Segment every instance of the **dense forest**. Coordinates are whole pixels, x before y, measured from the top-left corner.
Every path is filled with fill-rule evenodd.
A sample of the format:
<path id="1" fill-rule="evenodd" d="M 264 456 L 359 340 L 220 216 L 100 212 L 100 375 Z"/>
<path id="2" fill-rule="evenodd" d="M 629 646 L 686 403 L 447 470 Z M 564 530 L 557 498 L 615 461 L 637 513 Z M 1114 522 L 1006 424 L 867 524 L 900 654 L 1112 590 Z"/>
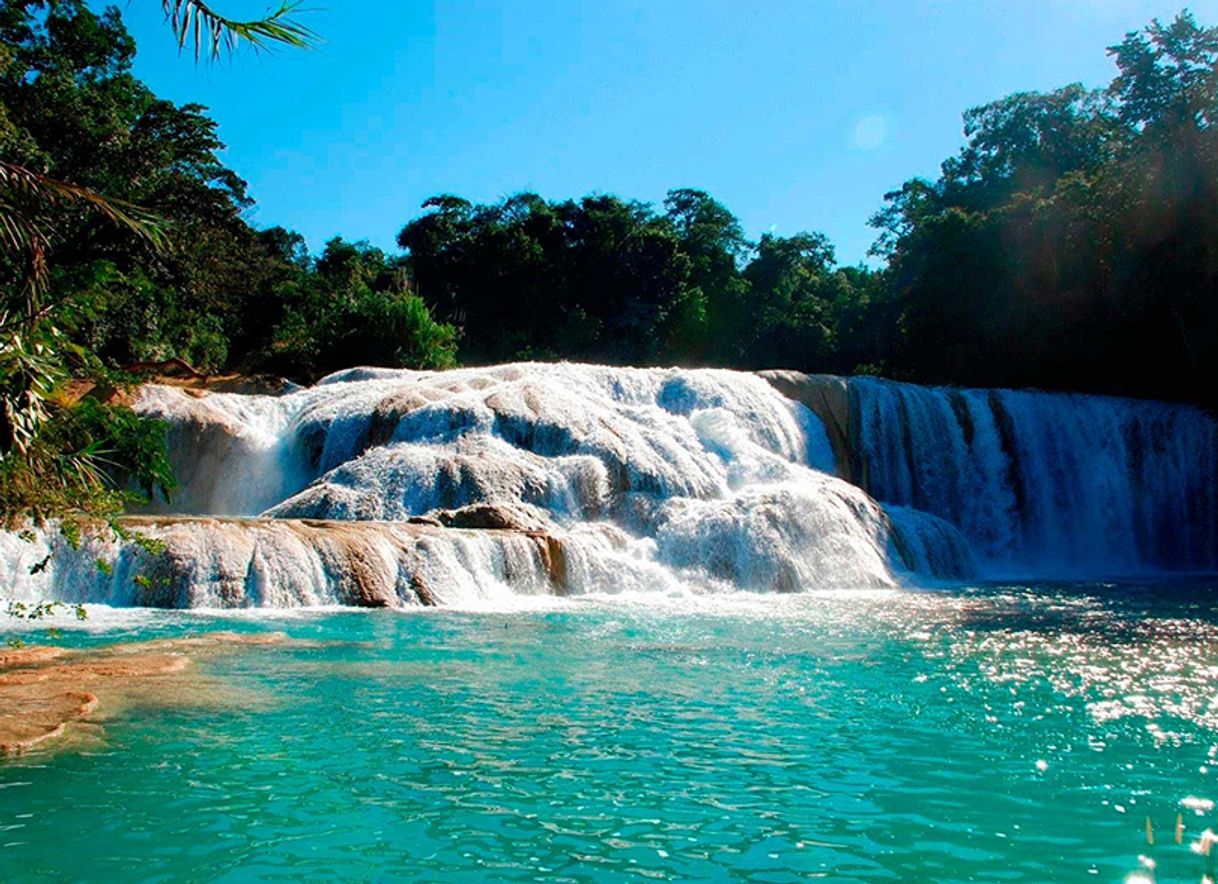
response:
<path id="1" fill-rule="evenodd" d="M 1201 27 L 1188 12 L 1131 34 L 1108 50 L 1117 72 L 1109 86 L 1014 94 L 964 113 L 965 144 L 933 180 L 913 179 L 885 196 L 874 223 L 876 266 L 840 266 L 825 235 L 812 232 L 750 240 L 728 208 L 698 189 L 674 189 L 659 206 L 602 194 L 555 201 L 525 192 L 486 206 L 445 194 L 404 212 L 398 255 L 336 237 L 312 255 L 299 235 L 283 228 L 258 229 L 246 220 L 252 202 L 240 176 L 220 162 L 220 133 L 203 105 L 166 102 L 131 74 L 136 47 L 115 7 L 97 14 L 82 0 L 0 0 L 0 494 L 9 515 L 121 510 L 121 500 L 98 492 L 115 478 L 171 486 L 156 430 L 119 405 L 67 394 L 73 380 L 92 378 L 105 390 L 129 381 L 140 366 L 177 357 L 202 372 L 274 373 L 305 382 L 354 363 L 430 368 L 514 359 L 560 359 L 873 373 L 929 383 L 1020 386 L 1218 402 L 1218 71 L 1218 28 Z M 291 22 L 229 37 L 300 42 Z"/>

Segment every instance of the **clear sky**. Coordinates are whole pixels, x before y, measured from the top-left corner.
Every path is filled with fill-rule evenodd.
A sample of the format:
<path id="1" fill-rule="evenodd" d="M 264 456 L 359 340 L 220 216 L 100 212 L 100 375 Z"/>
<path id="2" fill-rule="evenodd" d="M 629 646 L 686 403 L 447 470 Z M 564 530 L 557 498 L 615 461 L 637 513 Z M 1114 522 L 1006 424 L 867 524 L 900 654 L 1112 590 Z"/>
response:
<path id="1" fill-rule="evenodd" d="M 707 189 L 740 217 L 749 235 L 817 230 L 829 234 L 843 263 L 861 260 L 874 237 L 866 222 L 888 191 L 915 174 L 930 175 L 961 143 L 960 111 L 1015 91 L 1048 89 L 1074 81 L 1103 86 L 1114 72 L 1104 49 L 1156 17 L 1171 18 L 1181 6 L 1168 0 L 876 0 L 853 2 L 738 0 L 501 0 L 308 0 L 305 19 L 325 40 L 316 51 L 281 50 L 198 66 L 178 53 L 155 0 L 131 0 L 120 7 L 139 44 L 136 72 L 163 97 L 206 104 L 220 124 L 228 164 L 247 179 L 259 206 L 250 219 L 259 226 L 281 224 L 303 232 L 314 249 L 336 233 L 392 249 L 397 232 L 428 196 L 445 191 L 486 202 L 526 188 L 551 199 L 601 192 L 658 202 L 670 187 Z M 213 7 L 236 16 L 258 14 L 268 2 L 214 0 Z M 1188 4 L 1203 24 L 1218 23 L 1218 0 Z"/>

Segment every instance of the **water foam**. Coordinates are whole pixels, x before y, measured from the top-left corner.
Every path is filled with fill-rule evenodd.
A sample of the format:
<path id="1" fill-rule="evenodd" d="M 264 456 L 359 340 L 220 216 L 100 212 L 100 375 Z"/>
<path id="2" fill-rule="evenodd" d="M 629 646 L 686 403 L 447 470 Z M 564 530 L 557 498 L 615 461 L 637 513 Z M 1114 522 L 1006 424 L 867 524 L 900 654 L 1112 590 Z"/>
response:
<path id="1" fill-rule="evenodd" d="M 1212 568 L 1216 565 L 1215 422 L 1193 408 L 1092 397 L 924 388 L 875 380 L 713 370 L 642 369 L 560 364 L 515 364 L 441 372 L 352 369 L 279 396 L 208 393 L 156 386 L 145 388 L 136 407 L 170 422 L 172 455 L 184 486 L 175 500 L 150 509 L 207 518 L 162 517 L 133 526 L 166 547 L 152 558 L 136 545 L 96 539 L 77 552 L 49 536 L 24 546 L 11 536 L 0 540 L 0 575 L 17 595 L 124 605 L 299 608 L 332 605 L 502 606 L 517 596 L 808 591 L 829 588 L 885 587 L 1003 573 L 1100 574 L 1163 567 Z M 53 549 L 49 568 L 28 573 Z"/>
<path id="2" fill-rule="evenodd" d="M 580 594 L 743 590 L 792 592 L 817 587 L 894 586 L 903 573 L 929 560 L 914 543 L 896 541 L 893 521 L 866 493 L 834 476 L 834 453 L 819 417 L 754 375 L 718 370 L 640 369 L 558 364 L 520 364 L 439 373 L 358 369 L 332 375 L 313 387 L 278 396 L 208 393 L 153 386 L 144 390 L 137 408 L 170 421 L 172 455 L 184 485 L 177 498 L 152 510 L 226 518 L 166 519 L 138 524 L 136 530 L 166 545 L 157 558 L 132 545 L 99 540 L 77 553 L 48 538 L 42 545 L 57 552 L 45 574 L 15 579 L 26 593 L 78 601 L 187 607 L 429 603 L 478 606 L 512 594 Z"/>

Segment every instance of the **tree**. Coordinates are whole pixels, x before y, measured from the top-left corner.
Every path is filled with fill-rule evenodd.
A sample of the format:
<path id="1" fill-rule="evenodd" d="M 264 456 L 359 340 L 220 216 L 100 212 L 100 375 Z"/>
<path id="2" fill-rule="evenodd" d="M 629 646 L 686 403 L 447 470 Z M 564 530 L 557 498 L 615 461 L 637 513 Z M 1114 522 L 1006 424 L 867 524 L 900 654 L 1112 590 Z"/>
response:
<path id="1" fill-rule="evenodd" d="M 79 0 L 13 0 L 0 9 L 0 244 L 0 369 L 0 517 L 7 526 L 26 520 L 116 515 L 129 497 L 120 489 L 133 480 L 150 492 L 155 486 L 167 491 L 174 485 L 161 444 L 162 428 L 139 419 L 125 407 L 69 397 L 62 389 L 73 374 L 97 373 L 102 363 L 94 352 L 64 332 L 89 318 L 88 292 L 96 292 L 104 277 L 132 271 L 118 265 L 117 229 L 143 239 L 154 253 L 167 243 L 162 218 L 132 200 L 102 195 L 118 190 L 160 206 L 180 199 L 198 214 L 229 210 L 243 199 L 240 181 L 216 162 L 214 128 L 197 106 L 178 107 L 155 99 L 128 74 L 134 46 L 113 8 L 96 16 Z M 198 0 L 165 0 L 163 7 L 181 47 L 193 39 L 197 58 L 207 40 L 213 57 L 243 41 L 259 46 L 274 42 L 305 46 L 313 36 L 291 16 L 296 4 L 287 4 L 259 21 L 227 19 Z M 108 123 L 120 139 L 97 137 Z M 181 184 L 196 184 L 186 200 Z M 95 218 L 109 222 L 109 229 L 98 228 Z"/>
<path id="2" fill-rule="evenodd" d="M 735 363 L 745 358 L 740 330 L 749 326 L 749 287 L 740 274 L 740 266 L 752 251 L 752 245 L 745 236 L 738 219 L 723 205 L 701 190 L 683 188 L 669 191 L 664 202 L 666 217 L 674 226 L 682 249 L 690 262 L 689 291 L 685 297 L 688 311 L 701 319 L 684 337 L 679 354 L 691 359 Z"/>
<path id="3" fill-rule="evenodd" d="M 1051 387 L 1217 402 L 1210 380 L 1218 366 L 1218 308 L 1212 295 L 1218 280 L 1218 154 L 1213 125 L 1218 109 L 1218 30 L 1200 26 L 1184 12 L 1167 25 L 1156 20 L 1109 50 L 1119 71 L 1106 90 L 1090 91 L 1076 84 L 1048 93 L 1019 93 L 965 113 L 966 147 L 944 162 L 938 181 L 912 180 L 886 197 L 888 204 L 872 221 L 881 230 L 875 252 L 885 258 L 900 330 L 890 364 L 908 378 L 938 382 Z"/>
<path id="4" fill-rule="evenodd" d="M 397 241 L 409 252 L 409 267 L 419 293 L 437 311 L 460 325 L 465 333 L 463 356 L 474 361 L 492 361 L 523 357 L 562 357 L 614 362 L 650 363 L 663 357 L 669 344 L 698 336 L 700 302 L 689 286 L 690 261 L 671 222 L 645 204 L 597 194 L 553 204 L 527 192 L 493 205 L 475 205 L 454 196 L 434 197 L 423 206 L 434 210 L 405 225 Z"/>
<path id="5" fill-rule="evenodd" d="M 454 195 L 435 196 L 423 205 L 429 211 L 405 225 L 399 236 L 416 289 L 433 309 L 464 328 L 463 357 L 477 362 L 519 358 L 563 358 L 635 364 L 709 364 L 751 368 L 780 365 L 824 371 L 864 364 L 873 368 L 881 357 L 850 345 L 848 357 L 840 340 L 842 328 L 865 329 L 861 339 L 876 340 L 880 329 L 892 328 L 890 302 L 877 294 L 879 276 L 865 268 L 836 268 L 831 245 L 822 234 L 807 233 L 785 238 L 768 235 L 756 247 L 746 239 L 736 217 L 704 191 L 680 189 L 669 191 L 661 211 L 648 204 L 595 194 L 553 203 L 531 193 L 516 194 L 494 205 L 476 205 Z M 886 312 L 883 321 L 870 322 L 882 306 Z"/>
<path id="6" fill-rule="evenodd" d="M 297 251 L 299 272 L 284 281 L 280 295 L 284 313 L 273 334 L 261 364 L 275 371 L 308 380 L 359 363 L 391 367 L 441 369 L 455 366 L 459 332 L 455 326 L 435 321 L 421 298 L 411 290 L 410 280 L 400 261 L 387 258 L 381 249 L 336 238 L 327 243 L 322 255 L 314 261 Z M 274 232 L 273 240 L 282 241 L 282 232 Z"/>

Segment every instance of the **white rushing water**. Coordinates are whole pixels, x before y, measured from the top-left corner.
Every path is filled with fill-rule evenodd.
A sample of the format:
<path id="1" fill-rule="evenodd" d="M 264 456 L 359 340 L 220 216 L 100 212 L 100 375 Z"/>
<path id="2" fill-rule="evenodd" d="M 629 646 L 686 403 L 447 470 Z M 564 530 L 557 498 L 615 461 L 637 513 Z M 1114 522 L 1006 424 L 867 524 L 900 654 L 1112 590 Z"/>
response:
<path id="1" fill-rule="evenodd" d="M 1110 572 L 1155 567 L 1214 566 L 1214 422 L 1189 408 L 1086 397 L 934 390 L 880 382 L 785 375 L 791 399 L 758 375 L 718 370 L 638 369 L 562 364 L 518 364 L 437 373 L 355 368 L 281 396 L 210 393 L 157 386 L 145 387 L 137 408 L 170 422 L 170 448 L 182 486 L 175 498 L 130 528 L 160 543 L 155 549 L 98 537 L 75 551 L 50 534 L 33 544 L 0 536 L 0 576 L 14 595 L 134 606 L 199 607 L 438 604 L 477 606 L 519 594 L 684 593 L 735 590 L 788 592 L 837 587 L 887 587 L 910 581 L 963 578 L 998 570 Z M 53 550 L 46 568 L 30 573 Z"/>
<path id="2" fill-rule="evenodd" d="M 850 417 L 855 469 L 861 483 L 876 499 L 932 513 L 960 528 L 988 573 L 1064 576 L 1095 576 L 1167 569 L 1212 570 L 1218 567 L 1218 438 L 1215 421 L 1196 408 L 1149 401 L 1002 390 L 951 390 L 857 378 L 850 383 Z"/>

